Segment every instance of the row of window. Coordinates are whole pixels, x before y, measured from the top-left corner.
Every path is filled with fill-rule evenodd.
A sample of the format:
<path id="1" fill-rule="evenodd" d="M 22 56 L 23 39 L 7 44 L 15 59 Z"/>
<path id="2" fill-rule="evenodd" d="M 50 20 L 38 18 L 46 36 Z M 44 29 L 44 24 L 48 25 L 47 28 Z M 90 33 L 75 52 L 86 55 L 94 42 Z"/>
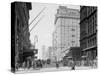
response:
<path id="1" fill-rule="evenodd" d="M 92 34 L 95 33 L 97 25 L 97 13 L 96 13 L 90 17 L 88 21 L 88 32 L 90 36 Z"/>
<path id="2" fill-rule="evenodd" d="M 97 7 L 91 6 L 92 7 L 88 7 L 88 11 L 87 16 L 88 16 L 94 12 L 96 9 L 97 11 Z"/>
<path id="3" fill-rule="evenodd" d="M 84 40 L 80 42 L 81 48 L 83 49 L 87 48 L 87 42 L 88 41 Z"/>
<path id="4" fill-rule="evenodd" d="M 90 47 L 96 45 L 97 41 L 96 37 L 93 37 L 89 39 L 88 42 L 88 47 Z"/>
<path id="5" fill-rule="evenodd" d="M 86 6 L 82 8 L 80 14 L 80 19 L 81 21 L 86 18 L 96 10 L 97 10 L 97 7 L 90 6 Z"/>
<path id="6" fill-rule="evenodd" d="M 95 13 L 90 17 L 89 17 L 87 21 L 85 19 L 84 22 L 81 23 L 80 31 L 81 35 L 81 38 L 87 37 L 85 35 L 91 35 L 95 33 L 97 29 L 97 13 Z M 87 33 L 88 34 L 86 34 L 86 33 Z"/>
<path id="7" fill-rule="evenodd" d="M 81 21 L 85 18 L 87 17 L 87 7 L 83 7 L 81 10 L 80 15 L 80 19 Z"/>
<path id="8" fill-rule="evenodd" d="M 87 34 L 87 20 L 85 20 L 81 23 L 80 28 L 80 35 L 81 39 L 85 38 Z"/>
<path id="9" fill-rule="evenodd" d="M 82 42 L 81 40 L 81 44 L 80 42 L 82 48 L 84 49 L 88 47 L 91 47 L 97 44 L 97 40 L 96 37 L 91 37 L 93 38 L 88 39 L 88 41 L 83 40 L 85 41 Z"/>
<path id="10" fill-rule="evenodd" d="M 71 46 L 79 46 L 80 45 L 79 42 L 71 41 L 72 42 L 63 43 L 65 42 L 56 43 L 56 46 L 62 46 L 60 47 Z"/>

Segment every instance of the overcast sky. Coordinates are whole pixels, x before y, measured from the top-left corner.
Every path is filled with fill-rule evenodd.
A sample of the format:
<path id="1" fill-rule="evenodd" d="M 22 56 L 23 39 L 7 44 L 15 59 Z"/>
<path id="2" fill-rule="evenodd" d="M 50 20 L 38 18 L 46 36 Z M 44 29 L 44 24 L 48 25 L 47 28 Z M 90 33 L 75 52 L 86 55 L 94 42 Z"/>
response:
<path id="1" fill-rule="evenodd" d="M 42 19 L 37 25 L 30 33 L 30 39 L 32 44 L 34 44 L 34 38 L 36 34 L 38 37 L 38 41 L 36 45 L 36 49 L 37 47 L 38 49 L 39 54 L 38 52 L 38 58 L 41 58 L 42 54 L 41 50 L 42 52 L 42 46 L 45 45 L 47 49 L 48 46 L 52 46 L 52 34 L 54 30 L 54 25 L 55 15 L 57 11 L 59 5 L 57 4 L 52 4 L 38 3 L 32 3 L 32 10 L 30 10 L 30 16 L 29 23 L 33 20 L 36 15 L 45 7 L 46 7 L 46 8 L 38 18 L 30 25 L 29 29 L 31 29 L 40 18 L 44 15 L 44 17 Z M 80 6 L 76 6 L 75 4 L 75 6 L 71 5 L 61 5 L 63 6 L 67 6 L 68 8 L 79 9 L 80 9 Z"/>

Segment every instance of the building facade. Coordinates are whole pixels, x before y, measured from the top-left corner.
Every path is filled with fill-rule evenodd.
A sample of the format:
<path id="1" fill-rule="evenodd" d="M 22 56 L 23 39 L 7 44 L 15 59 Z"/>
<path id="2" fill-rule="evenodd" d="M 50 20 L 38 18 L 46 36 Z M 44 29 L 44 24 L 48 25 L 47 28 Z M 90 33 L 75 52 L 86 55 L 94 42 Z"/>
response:
<path id="1" fill-rule="evenodd" d="M 46 60 L 47 58 L 46 46 L 44 45 L 43 44 L 41 51 L 42 49 L 42 60 Z"/>
<path id="2" fill-rule="evenodd" d="M 49 46 L 47 50 L 47 54 L 48 60 L 49 58 L 51 62 L 54 62 L 55 60 L 53 47 L 51 46 Z"/>
<path id="3" fill-rule="evenodd" d="M 12 57 L 12 62 L 13 60 L 12 65 L 16 65 L 14 64 L 19 63 L 21 64 L 24 60 L 24 52 L 25 52 L 30 49 L 31 44 L 30 41 L 29 36 L 30 38 L 29 27 L 28 29 L 29 23 L 28 25 L 29 21 L 29 10 L 31 10 L 32 9 L 31 4 L 32 3 L 20 2 L 15 2 L 11 4 L 11 16 L 12 14 L 11 18 L 12 22 L 11 23 L 11 43 Z"/>
<path id="4" fill-rule="evenodd" d="M 80 47 L 80 41 L 79 43 L 80 37 L 80 24 L 79 26 L 80 18 L 80 14 L 79 10 L 75 9 L 68 8 L 65 6 L 59 6 L 59 9 L 57 9 L 57 13 L 55 17 L 55 30 L 53 34 L 53 39 L 54 37 L 53 41 L 53 45 L 55 50 L 56 50 L 57 58 L 58 62 L 60 59 L 61 61 L 64 56 L 65 54 L 65 50 L 66 51 L 71 47 Z"/>
<path id="5" fill-rule="evenodd" d="M 81 6 L 80 9 L 80 45 L 82 49 L 82 54 L 83 56 L 82 57 L 86 59 L 84 60 L 93 60 L 97 58 L 97 7 L 89 6 Z"/>

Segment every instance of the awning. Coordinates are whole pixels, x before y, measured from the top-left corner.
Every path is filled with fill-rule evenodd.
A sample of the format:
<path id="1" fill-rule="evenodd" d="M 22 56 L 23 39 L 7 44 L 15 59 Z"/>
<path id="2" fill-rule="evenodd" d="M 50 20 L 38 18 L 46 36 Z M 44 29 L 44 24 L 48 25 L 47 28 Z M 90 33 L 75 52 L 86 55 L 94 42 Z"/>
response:
<path id="1" fill-rule="evenodd" d="M 96 46 L 91 46 L 93 47 L 86 48 L 81 51 L 86 51 L 93 48 L 98 47 Z"/>
<path id="2" fill-rule="evenodd" d="M 82 58 L 86 58 L 88 56 L 81 56 Z"/>
<path id="3" fill-rule="evenodd" d="M 66 58 L 71 59 L 72 59 L 72 56 L 70 56 Z"/>
<path id="4" fill-rule="evenodd" d="M 33 50 L 23 50 L 23 55 L 24 57 L 33 56 L 34 54 Z"/>

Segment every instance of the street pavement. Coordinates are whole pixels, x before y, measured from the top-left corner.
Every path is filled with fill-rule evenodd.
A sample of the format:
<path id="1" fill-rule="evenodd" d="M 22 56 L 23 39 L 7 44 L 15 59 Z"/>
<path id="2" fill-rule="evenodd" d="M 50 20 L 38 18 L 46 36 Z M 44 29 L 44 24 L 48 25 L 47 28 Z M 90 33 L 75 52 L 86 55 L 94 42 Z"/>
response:
<path id="1" fill-rule="evenodd" d="M 40 68 L 34 69 L 32 68 L 28 69 L 24 69 L 20 68 L 16 73 L 23 73 L 36 72 L 46 72 L 59 71 L 66 71 L 71 70 L 71 67 L 69 67 L 65 66 L 65 67 L 60 65 L 59 69 L 58 67 L 57 69 L 55 64 L 49 65 L 47 64 L 42 67 L 44 68 Z M 75 70 L 81 70 L 94 69 L 93 67 L 83 67 L 85 66 L 77 67 L 76 65 Z"/>

